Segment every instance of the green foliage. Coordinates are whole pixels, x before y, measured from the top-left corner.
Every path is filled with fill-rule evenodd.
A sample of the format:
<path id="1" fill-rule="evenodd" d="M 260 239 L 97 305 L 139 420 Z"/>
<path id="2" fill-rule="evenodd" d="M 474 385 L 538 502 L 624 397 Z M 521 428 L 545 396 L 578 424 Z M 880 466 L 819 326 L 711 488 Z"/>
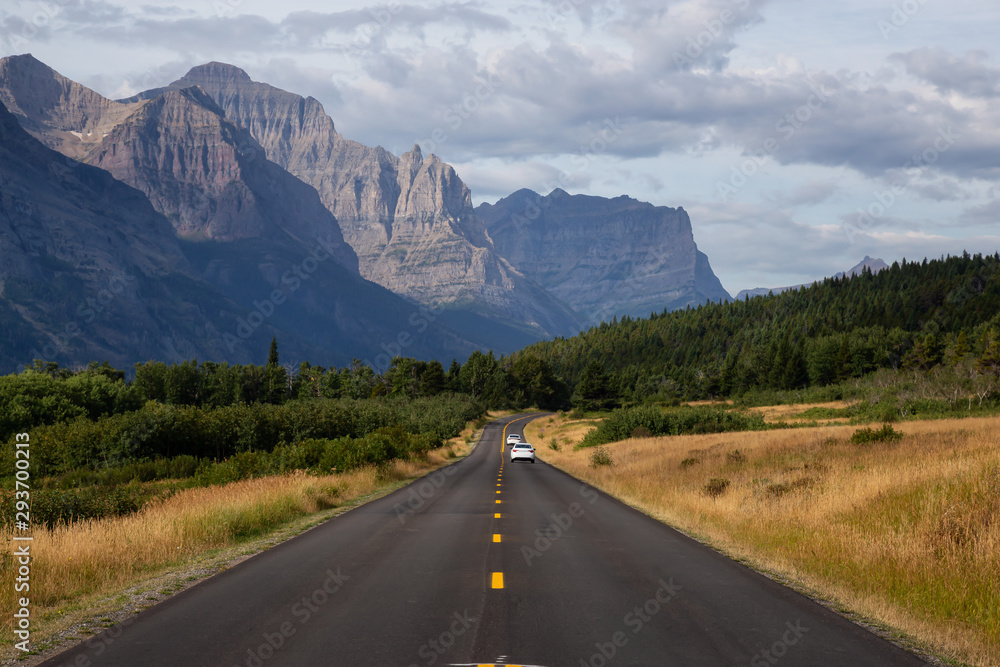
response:
<path id="1" fill-rule="evenodd" d="M 587 447 L 628 439 L 640 427 L 653 436 L 761 430 L 767 428 L 763 418 L 758 414 L 707 406 L 674 408 L 665 410 L 650 406 L 616 409 L 594 429 L 585 436 L 580 446 Z"/>
<path id="2" fill-rule="evenodd" d="M 596 468 L 606 466 L 614 466 L 614 461 L 612 455 L 604 446 L 598 446 L 592 453 L 590 457 L 590 466 Z"/>
<path id="3" fill-rule="evenodd" d="M 879 369 L 911 368 L 925 371 L 970 357 L 981 361 L 979 370 L 1000 376 L 1000 334 L 992 333 L 1000 323 L 1000 256 L 965 255 L 933 261 L 896 263 L 876 275 L 866 271 L 851 278 L 832 278 L 803 289 L 726 304 L 710 304 L 638 319 L 627 317 L 602 324 L 574 337 L 535 343 L 513 356 L 532 355 L 548 362 L 554 375 L 579 388 L 596 364 L 623 399 L 636 404 L 650 401 L 692 400 L 722 396 L 740 397 L 753 392 L 780 392 L 789 395 L 831 385 L 842 387 Z"/>
<path id="4" fill-rule="evenodd" d="M 219 461 L 244 452 L 269 452 L 280 444 L 311 439 L 363 438 L 382 429 L 398 429 L 399 438 L 422 436 L 431 447 L 457 435 L 467 422 L 483 415 L 483 408 L 467 396 L 446 394 L 436 397 L 410 400 L 400 399 L 337 400 L 325 399 L 295 401 L 280 405 L 237 405 L 214 408 L 166 405 L 151 401 L 137 411 L 103 417 L 96 422 L 80 417 L 73 421 L 34 428 L 31 433 L 32 471 L 35 478 L 64 475 L 81 469 L 124 468 L 138 461 L 174 458 L 181 455 Z M 13 439 L 3 447 L 0 461 L 8 471 L 13 469 Z"/>
<path id="5" fill-rule="evenodd" d="M 894 442 L 902 438 L 903 434 L 895 430 L 891 424 L 884 424 L 881 428 L 877 429 L 866 427 L 859 429 L 852 434 L 850 441 L 853 444 L 867 445 L 877 443 L 889 443 Z"/>
<path id="6" fill-rule="evenodd" d="M 141 508 L 157 495 L 153 488 L 139 485 L 126 485 L 108 489 L 93 487 L 70 489 L 35 489 L 32 493 L 32 501 L 30 514 L 31 522 L 35 525 L 43 525 L 50 528 L 63 524 L 67 524 L 77 521 L 130 514 Z M 15 497 L 13 491 L 0 491 L 0 526 L 9 527 L 15 519 Z"/>

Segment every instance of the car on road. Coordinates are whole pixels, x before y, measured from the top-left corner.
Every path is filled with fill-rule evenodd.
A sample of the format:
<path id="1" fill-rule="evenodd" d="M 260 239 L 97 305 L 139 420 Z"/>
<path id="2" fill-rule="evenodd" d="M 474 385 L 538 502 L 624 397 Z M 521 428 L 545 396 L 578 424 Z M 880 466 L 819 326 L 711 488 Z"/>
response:
<path id="1" fill-rule="evenodd" d="M 535 449 L 530 443 L 524 442 L 520 442 L 513 445 L 510 452 L 510 460 L 512 463 L 518 460 L 525 460 L 530 461 L 533 465 L 535 462 Z"/>
<path id="2" fill-rule="evenodd" d="M 506 444 L 511 445 L 509 444 L 514 444 L 518 443 L 522 441 L 520 434 L 512 433 L 507 436 L 506 440 Z"/>

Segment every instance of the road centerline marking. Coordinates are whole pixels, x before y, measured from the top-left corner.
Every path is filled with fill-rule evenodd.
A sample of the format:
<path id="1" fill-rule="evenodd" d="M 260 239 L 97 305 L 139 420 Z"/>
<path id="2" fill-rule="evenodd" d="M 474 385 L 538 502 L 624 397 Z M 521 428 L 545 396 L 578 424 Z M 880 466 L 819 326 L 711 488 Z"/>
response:
<path id="1" fill-rule="evenodd" d="M 504 589 L 503 572 L 493 572 L 492 575 L 491 587 L 494 589 Z"/>
<path id="2" fill-rule="evenodd" d="M 501 535 L 499 534 L 493 534 L 493 543 L 497 543 L 501 542 Z"/>

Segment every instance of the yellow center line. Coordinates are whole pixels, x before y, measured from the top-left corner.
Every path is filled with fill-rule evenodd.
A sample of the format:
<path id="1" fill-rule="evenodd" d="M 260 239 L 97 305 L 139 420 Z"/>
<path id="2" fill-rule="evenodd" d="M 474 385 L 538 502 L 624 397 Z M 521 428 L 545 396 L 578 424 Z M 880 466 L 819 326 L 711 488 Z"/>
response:
<path id="1" fill-rule="evenodd" d="M 491 587 L 494 589 L 504 589 L 503 572 L 492 572 L 492 578 Z"/>
<path id="2" fill-rule="evenodd" d="M 501 514 L 499 513 L 495 513 L 494 516 L 494 518 L 499 519 L 501 518 Z"/>
<path id="3" fill-rule="evenodd" d="M 501 535 L 499 534 L 493 534 L 493 543 L 497 543 L 501 542 Z"/>
<path id="4" fill-rule="evenodd" d="M 496 494 L 500 494 L 501 492 L 502 491 L 498 490 L 497 489 Z"/>
<path id="5" fill-rule="evenodd" d="M 497 499 L 495 502 L 495 504 L 501 504 L 501 500 Z"/>

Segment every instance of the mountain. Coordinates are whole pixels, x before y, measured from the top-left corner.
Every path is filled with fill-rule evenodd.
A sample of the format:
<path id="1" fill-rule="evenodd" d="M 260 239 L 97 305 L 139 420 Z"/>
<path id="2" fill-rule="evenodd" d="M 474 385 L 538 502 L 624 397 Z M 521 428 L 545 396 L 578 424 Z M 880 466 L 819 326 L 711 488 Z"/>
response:
<path id="1" fill-rule="evenodd" d="M 0 372 L 12 372 L 36 357 L 68 364 L 94 359 L 107 360 L 120 367 L 149 358 L 172 359 L 178 354 L 251 361 L 245 350 L 227 355 L 222 336 L 229 323 L 243 313 L 241 308 L 194 277 L 167 220 L 155 211 L 143 194 L 115 180 L 107 172 L 71 160 L 46 147 L 24 131 L 13 115 L 0 103 L 0 341 Z"/>
<path id="2" fill-rule="evenodd" d="M 197 353 L 218 360 L 261 359 L 272 335 L 278 335 L 287 354 L 319 363 L 347 364 L 355 355 L 383 368 L 396 353 L 415 357 L 464 358 L 477 346 L 446 326 L 446 318 L 418 307 L 358 275 L 357 257 L 343 239 L 337 221 L 320 201 L 317 192 L 265 158 L 262 148 L 248 132 L 228 121 L 215 103 L 198 88 L 170 91 L 152 99 L 127 104 L 103 100 L 96 93 L 71 82 L 30 56 L 0 59 L 0 100 L 12 100 L 20 112 L 18 120 L 43 140 L 103 169 L 146 194 L 145 202 L 169 220 L 170 245 L 185 264 L 183 274 L 197 286 L 194 291 L 226 301 L 232 307 L 213 310 L 222 317 L 214 332 L 203 331 L 212 341 L 180 351 L 184 358 Z M 99 121 L 101 140 L 73 143 L 93 119 L 95 111 L 107 121 Z M 86 254 L 88 237 L 74 237 L 72 254 Z M 56 288 L 49 294 L 56 302 L 67 298 Z M 67 169 L 75 170 L 79 162 L 60 158 Z M 175 294 L 174 303 L 183 304 L 185 300 Z M 139 233 L 135 244 L 147 243 Z M 147 242 L 159 246 L 163 237 Z"/>
<path id="3" fill-rule="evenodd" d="M 712 301 L 730 301 L 730 297 L 714 274 L 705 255 L 696 248 L 688 214 L 681 208 L 659 207 L 624 196 L 610 198 L 569 194 L 558 188 L 546 197 L 524 188 L 492 204 L 481 204 L 475 211 L 484 222 L 499 254 L 525 275 L 574 308 L 591 325 L 625 315 L 637 317 Z"/>
<path id="4" fill-rule="evenodd" d="M 357 254 L 361 275 L 421 304 L 447 309 L 454 325 L 491 333 L 499 345 L 509 349 L 539 337 L 576 333 L 581 322 L 572 309 L 523 276 L 497 253 L 471 203 L 471 193 L 452 168 L 433 155 L 424 157 L 418 146 L 398 157 L 379 147 L 369 147 L 341 136 L 319 102 L 252 80 L 243 70 L 220 62 L 198 66 L 165 88 L 146 91 L 122 103 L 133 104 L 195 85 L 207 93 L 234 123 L 247 129 L 271 160 L 315 188 L 324 204 L 337 217 L 345 238 Z"/>
<path id="5" fill-rule="evenodd" d="M 866 269 L 875 274 L 889 267 L 881 258 L 872 259 L 871 257 L 866 255 L 863 260 L 846 272 L 839 272 L 834 275 L 833 278 L 852 277 L 858 275 Z M 761 287 L 741 290 L 736 297 L 737 300 L 742 300 L 747 297 L 766 296 L 769 294 L 779 294 L 786 291 L 799 289 L 804 287 L 808 287 L 820 281 L 814 281 L 814 282 L 785 287 L 767 288 Z"/>

